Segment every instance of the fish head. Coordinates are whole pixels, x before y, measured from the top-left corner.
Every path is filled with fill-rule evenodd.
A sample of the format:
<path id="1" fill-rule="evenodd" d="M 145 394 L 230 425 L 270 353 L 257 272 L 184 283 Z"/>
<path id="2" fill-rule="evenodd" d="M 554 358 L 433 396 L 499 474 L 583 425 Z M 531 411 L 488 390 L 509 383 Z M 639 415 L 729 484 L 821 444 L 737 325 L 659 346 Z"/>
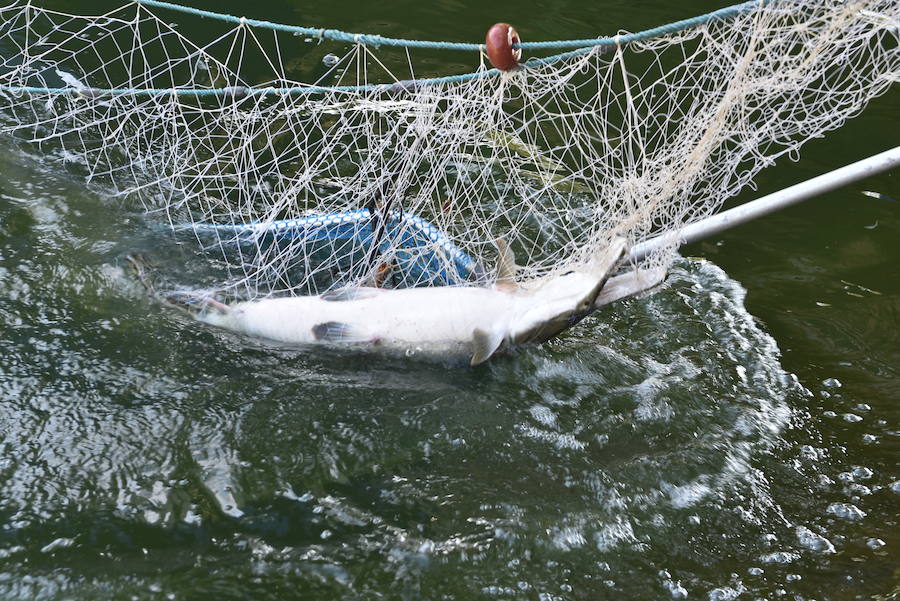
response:
<path id="1" fill-rule="evenodd" d="M 526 291 L 527 297 L 525 301 L 526 309 L 515 322 L 513 329 L 513 339 L 515 343 L 542 342 L 554 337 L 563 331 L 576 324 L 590 312 L 605 280 L 601 281 L 585 273 L 578 271 L 571 271 L 540 283 Z"/>
<path id="2" fill-rule="evenodd" d="M 512 339 L 515 343 L 542 342 L 550 339 L 579 322 L 594 310 L 596 300 L 613 270 L 618 264 L 625 252 L 625 240 L 617 239 L 597 254 L 587 264 L 566 272 L 537 279 L 520 288 L 521 303 L 524 308 L 512 324 Z"/>

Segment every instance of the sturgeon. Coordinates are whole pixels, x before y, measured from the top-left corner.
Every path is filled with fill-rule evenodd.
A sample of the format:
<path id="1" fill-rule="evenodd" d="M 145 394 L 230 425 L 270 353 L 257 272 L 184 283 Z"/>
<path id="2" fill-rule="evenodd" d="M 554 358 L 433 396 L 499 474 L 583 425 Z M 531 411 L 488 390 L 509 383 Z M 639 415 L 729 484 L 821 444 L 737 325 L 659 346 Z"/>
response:
<path id="1" fill-rule="evenodd" d="M 547 341 L 578 322 L 595 309 L 595 303 L 610 275 L 626 252 L 626 240 L 618 238 L 598 252 L 586 263 L 566 273 L 517 283 L 514 255 L 503 240 L 498 240 L 499 264 L 497 281 L 493 287 L 468 286 L 391 289 L 364 287 L 345 288 L 317 296 L 284 297 L 242 302 L 232 304 L 210 303 L 195 316 L 199 321 L 244 334 L 290 344 L 328 343 L 338 345 L 358 345 L 447 356 L 468 356 L 472 366 L 483 363 L 500 351 L 513 345 Z"/>

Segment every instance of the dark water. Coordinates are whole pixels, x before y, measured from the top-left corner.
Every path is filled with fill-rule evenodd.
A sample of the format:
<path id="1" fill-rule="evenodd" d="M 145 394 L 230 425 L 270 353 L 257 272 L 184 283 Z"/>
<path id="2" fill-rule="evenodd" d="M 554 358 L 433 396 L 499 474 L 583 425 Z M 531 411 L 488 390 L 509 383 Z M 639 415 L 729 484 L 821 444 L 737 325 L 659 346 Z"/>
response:
<path id="1" fill-rule="evenodd" d="M 818 599 L 897 598 L 900 557 L 900 268 L 900 203 L 865 197 L 865 189 L 900 199 L 897 174 L 881 175 L 683 251 L 665 287 L 652 296 L 611 306 L 556 342 L 530 347 L 474 370 L 425 362 L 275 348 L 206 328 L 150 302 L 124 269 L 122 257 L 142 240 L 142 221 L 42 155 L 30 155 L 8 141 L 0 141 L 0 593 L 2 599 Z M 527 39 L 582 37 L 621 28 L 636 29 L 716 8 L 697 0 L 682 6 L 619 2 L 580 7 L 574 3 L 377 3 L 251 6 L 221 2 L 209 7 L 276 20 L 411 37 L 473 40 L 497 19 L 514 21 Z M 900 97 L 895 90 L 839 131 L 807 146 L 800 163 L 785 162 L 761 174 L 759 193 L 783 187 L 898 144 Z M 466 70 L 449 58 L 434 70 Z"/>

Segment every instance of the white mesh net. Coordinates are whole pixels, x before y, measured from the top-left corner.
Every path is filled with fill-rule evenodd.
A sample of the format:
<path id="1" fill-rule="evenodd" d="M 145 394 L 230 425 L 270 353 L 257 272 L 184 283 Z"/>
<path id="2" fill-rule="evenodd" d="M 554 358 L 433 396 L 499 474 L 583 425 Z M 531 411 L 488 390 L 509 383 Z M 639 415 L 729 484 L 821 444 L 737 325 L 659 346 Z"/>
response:
<path id="1" fill-rule="evenodd" d="M 144 206 L 150 222 L 168 227 L 181 244 L 191 241 L 195 259 L 216 266 L 215 288 L 241 298 L 319 292 L 336 286 L 374 281 L 383 286 L 441 285 L 492 281 L 496 237 L 505 237 L 516 251 L 524 278 L 568 268 L 616 234 L 637 243 L 710 215 L 751 181 L 759 170 L 851 117 L 898 78 L 900 5 L 896 0 L 770 1 L 737 15 L 656 38 L 535 62 L 515 71 L 455 82 L 415 81 L 424 69 L 416 61 L 434 51 L 321 41 L 241 23 L 203 23 L 206 39 L 186 35 L 197 18 L 131 3 L 102 16 L 75 16 L 18 3 L 0 10 L 0 129 L 32 143 L 55 147 L 93 183 Z M 648 257 L 654 265 L 666 265 L 674 251 L 671 245 Z M 470 53 L 472 67 L 486 73 L 485 58 Z"/>

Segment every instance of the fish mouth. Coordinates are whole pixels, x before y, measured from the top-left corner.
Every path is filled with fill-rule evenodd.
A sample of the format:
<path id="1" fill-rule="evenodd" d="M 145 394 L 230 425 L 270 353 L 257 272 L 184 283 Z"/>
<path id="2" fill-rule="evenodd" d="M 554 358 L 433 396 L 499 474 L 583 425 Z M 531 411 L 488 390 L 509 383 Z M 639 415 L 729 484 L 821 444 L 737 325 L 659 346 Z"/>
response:
<path id="1" fill-rule="evenodd" d="M 566 328 L 574 327 L 594 311 L 593 307 L 594 301 L 592 301 L 587 309 L 579 311 L 573 311 L 565 320 L 566 324 Z"/>
<path id="2" fill-rule="evenodd" d="M 574 311 L 566 315 L 561 315 L 555 319 L 546 323 L 541 329 L 546 339 L 554 337 L 578 324 L 591 313 L 590 309 L 584 311 Z"/>

